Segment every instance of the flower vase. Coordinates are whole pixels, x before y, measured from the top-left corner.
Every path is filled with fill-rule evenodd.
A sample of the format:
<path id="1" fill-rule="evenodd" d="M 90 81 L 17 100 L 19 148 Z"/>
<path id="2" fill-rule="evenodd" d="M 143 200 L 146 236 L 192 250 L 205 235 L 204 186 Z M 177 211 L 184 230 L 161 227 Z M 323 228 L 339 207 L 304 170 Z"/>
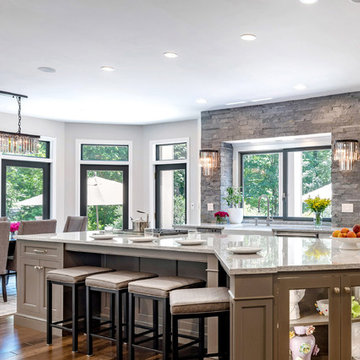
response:
<path id="1" fill-rule="evenodd" d="M 292 360 L 296 360 L 300 359 L 305 360 L 311 360 L 311 357 L 313 354 L 316 355 L 319 349 L 316 347 L 315 338 L 311 333 L 313 327 L 303 326 L 298 326 L 294 327 L 295 335 L 290 340 L 290 348 L 292 356 Z M 309 333 L 309 328 L 311 330 Z"/>
<path id="2" fill-rule="evenodd" d="M 321 227 L 322 223 L 322 213 L 320 212 L 315 212 L 314 215 L 314 226 L 317 227 Z"/>
<path id="3" fill-rule="evenodd" d="M 15 240 L 15 236 L 16 232 L 11 232 L 10 235 L 10 240 Z"/>
<path id="4" fill-rule="evenodd" d="M 219 224 L 225 224 L 227 223 L 227 219 L 222 217 L 217 217 L 216 219 L 216 223 Z"/>

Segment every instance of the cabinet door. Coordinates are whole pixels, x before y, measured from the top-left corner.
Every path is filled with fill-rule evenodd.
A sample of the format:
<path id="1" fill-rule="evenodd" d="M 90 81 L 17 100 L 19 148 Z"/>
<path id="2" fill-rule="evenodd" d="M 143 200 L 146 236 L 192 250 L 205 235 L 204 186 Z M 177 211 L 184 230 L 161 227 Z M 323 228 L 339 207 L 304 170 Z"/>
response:
<path id="1" fill-rule="evenodd" d="M 346 273 L 342 275 L 341 282 L 341 304 L 342 308 L 341 317 L 341 359 L 343 360 L 360 359 L 360 275 L 355 273 Z"/>
<path id="2" fill-rule="evenodd" d="M 302 273 L 298 275 L 283 276 L 279 277 L 276 285 L 277 298 L 275 319 L 278 319 L 277 328 L 277 344 L 276 348 L 277 354 L 276 358 L 281 359 L 289 359 L 289 346 L 290 348 L 290 359 L 305 358 L 318 349 L 318 358 L 323 359 L 335 360 L 340 360 L 340 324 L 341 302 L 340 275 L 322 274 L 318 273 Z M 311 336 L 305 334 L 312 331 L 311 326 L 315 326 L 315 330 Z"/>
<path id="3" fill-rule="evenodd" d="M 39 260 L 20 257 L 18 264 L 17 280 L 18 288 L 17 301 L 18 313 L 28 314 L 31 315 L 38 316 L 40 312 L 40 281 L 39 264 Z"/>
<path id="4" fill-rule="evenodd" d="M 40 316 L 46 319 L 47 299 L 47 293 L 46 289 L 47 285 L 46 278 L 48 271 L 56 269 L 62 267 L 60 263 L 49 260 L 40 260 L 39 264 L 40 266 L 39 274 L 40 276 L 40 291 L 39 289 L 40 297 Z M 63 291 L 63 287 L 59 285 L 53 285 L 52 310 L 53 308 L 53 320 L 62 320 L 62 305 Z"/>

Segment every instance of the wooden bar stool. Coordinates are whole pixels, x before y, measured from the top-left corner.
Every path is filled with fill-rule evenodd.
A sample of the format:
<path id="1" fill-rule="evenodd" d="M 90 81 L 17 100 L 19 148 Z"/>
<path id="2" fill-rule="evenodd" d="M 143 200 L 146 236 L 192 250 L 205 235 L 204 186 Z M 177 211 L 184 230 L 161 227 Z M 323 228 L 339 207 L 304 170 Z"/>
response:
<path id="1" fill-rule="evenodd" d="M 229 359 L 229 330 L 230 328 L 229 313 L 230 304 L 229 299 L 228 289 L 223 287 L 216 288 L 210 288 L 188 289 L 175 290 L 170 293 L 170 309 L 172 317 L 173 335 L 173 360 L 182 359 L 179 356 L 179 351 L 197 343 L 199 344 L 197 359 L 201 359 L 217 356 L 221 359 Z M 204 319 L 210 317 L 218 317 L 220 327 L 219 336 L 218 353 L 212 354 L 207 353 L 205 347 L 205 332 Z M 178 321 L 181 319 L 199 319 L 199 338 L 195 341 L 179 346 L 179 337 L 185 337 L 179 334 L 178 329 Z"/>
<path id="2" fill-rule="evenodd" d="M 166 360 L 169 358 L 171 351 L 171 320 L 169 302 L 169 292 L 175 289 L 196 287 L 203 286 L 205 282 L 199 279 L 188 278 L 173 276 L 163 276 L 155 278 L 130 282 L 128 286 L 129 298 L 129 339 L 128 344 L 129 360 L 134 360 L 134 351 L 136 348 L 150 350 L 162 354 L 163 359 Z M 153 300 L 153 327 L 152 331 L 153 335 L 151 338 L 147 338 L 135 341 L 135 337 L 146 334 L 135 334 L 135 298 L 144 298 Z M 162 326 L 162 334 L 158 334 L 158 303 L 161 302 L 163 307 Z M 153 348 L 147 347 L 141 344 L 153 340 Z M 162 336 L 162 349 L 158 350 L 158 340 Z"/>
<path id="3" fill-rule="evenodd" d="M 114 341 L 116 344 L 116 352 L 118 360 L 122 360 L 123 338 L 122 330 L 125 325 L 125 333 L 127 336 L 128 330 L 128 305 L 128 295 L 127 297 L 128 283 L 131 281 L 143 279 L 153 278 L 157 276 L 156 274 L 128 271 L 114 271 L 114 272 L 98 274 L 87 277 L 85 281 L 86 287 L 86 305 L 87 331 L 87 355 L 90 356 L 93 354 L 93 337 Z M 93 319 L 92 296 L 93 292 L 110 293 L 110 320 L 102 324 L 110 323 L 110 327 L 99 329 L 95 332 L 93 325 Z M 123 324 L 122 313 L 123 315 L 122 296 L 125 295 L 125 305 L 124 307 L 125 321 Z M 103 331 L 110 331 L 110 336 L 102 335 Z"/>
<path id="4" fill-rule="evenodd" d="M 52 345 L 52 328 L 56 328 L 67 331 L 72 332 L 72 351 L 76 352 L 78 349 L 78 324 L 79 320 L 78 309 L 79 288 L 85 286 L 85 278 L 90 275 L 108 272 L 112 271 L 112 269 L 92 266 L 77 266 L 79 267 L 74 267 L 52 270 L 47 273 L 47 344 Z M 52 320 L 52 285 L 55 284 L 70 287 L 72 292 L 72 318 L 70 319 L 62 320 L 54 322 Z M 71 322 L 71 327 L 65 326 L 63 324 Z"/>

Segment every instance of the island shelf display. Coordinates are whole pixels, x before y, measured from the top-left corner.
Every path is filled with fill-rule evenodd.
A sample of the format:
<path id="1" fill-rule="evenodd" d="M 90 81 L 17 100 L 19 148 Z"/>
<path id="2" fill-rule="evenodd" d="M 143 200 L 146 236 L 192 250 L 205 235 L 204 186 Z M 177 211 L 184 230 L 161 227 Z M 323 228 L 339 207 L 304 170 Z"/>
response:
<path id="1" fill-rule="evenodd" d="M 131 241 L 131 236 L 123 235 L 107 241 L 95 240 L 90 237 L 91 232 L 19 236 L 17 245 L 18 267 L 18 309 L 14 319 L 17 324 L 41 330 L 45 329 L 46 300 L 45 281 L 47 271 L 54 268 L 84 265 L 94 265 L 122 269 L 157 272 L 162 275 L 176 275 L 202 278 L 207 281 L 207 286 L 225 286 L 229 287 L 231 320 L 230 336 L 232 360 L 299 360 L 320 359 L 343 360 L 360 359 L 360 308 L 356 302 L 360 297 L 360 250 L 342 250 L 340 242 L 329 238 L 319 239 L 254 235 L 227 235 L 216 233 L 202 233 L 197 235 L 207 242 L 199 246 L 182 246 L 176 241 L 179 237 L 164 237 L 148 243 L 136 243 Z M 53 310 L 54 319 L 62 318 L 68 312 L 69 304 L 68 294 L 61 289 L 54 287 L 54 297 L 57 301 Z M 207 327 L 207 342 L 210 350 L 216 352 L 218 331 L 215 319 Z M 227 249 L 236 246 L 250 246 L 262 248 L 258 254 L 248 255 L 235 255 Z M 151 319 L 152 308 L 145 303 L 139 303 L 137 318 L 146 323 Z M 185 322 L 181 331 L 196 332 L 196 326 Z M 108 309 L 107 299 L 103 299 L 101 311 L 106 313 Z M 320 308 L 328 315 L 320 315 L 314 303 Z M 318 300 L 328 300 L 328 305 Z"/>

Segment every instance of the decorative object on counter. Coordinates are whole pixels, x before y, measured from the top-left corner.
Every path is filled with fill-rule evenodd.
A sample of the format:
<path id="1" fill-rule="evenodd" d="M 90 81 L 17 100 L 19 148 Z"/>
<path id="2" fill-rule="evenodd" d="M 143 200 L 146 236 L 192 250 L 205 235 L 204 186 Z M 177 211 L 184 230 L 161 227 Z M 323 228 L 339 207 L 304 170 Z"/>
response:
<path id="1" fill-rule="evenodd" d="M 142 232 L 142 234 L 145 230 L 145 229 L 149 228 L 149 214 L 143 211 L 139 210 L 137 210 L 137 212 L 142 214 L 146 214 L 146 220 L 144 220 L 141 216 L 140 219 L 135 219 L 131 218 L 133 226 L 133 230 L 138 232 Z"/>
<path id="2" fill-rule="evenodd" d="M 234 247 L 228 247 L 227 249 L 228 251 L 233 253 L 234 254 L 255 254 L 261 251 L 262 249 L 258 247 L 250 247 L 236 246 Z"/>
<path id="3" fill-rule="evenodd" d="M 229 218 L 229 222 L 232 224 L 238 224 L 242 223 L 243 219 L 243 214 L 242 201 L 243 195 L 241 189 L 242 188 L 234 187 L 228 187 L 226 190 L 227 194 L 228 195 L 222 199 L 226 201 L 226 202 L 229 208 L 228 207 Z"/>
<path id="4" fill-rule="evenodd" d="M 324 243 L 321 239 L 317 238 L 314 243 L 313 242 L 305 252 L 305 255 L 308 257 L 313 258 L 318 260 L 319 259 L 322 257 L 328 256 L 330 254 L 330 250 L 329 249 Z"/>
<path id="5" fill-rule="evenodd" d="M 351 299 L 351 306 L 352 318 L 359 318 L 360 316 L 360 306 L 359 301 L 356 300 L 355 296 L 352 296 Z"/>
<path id="6" fill-rule="evenodd" d="M 176 242 L 181 245 L 186 246 L 202 245 L 206 243 L 207 242 L 206 240 L 198 239 L 176 239 Z"/>
<path id="7" fill-rule="evenodd" d="M 15 223 L 11 223 L 10 226 L 11 239 L 14 240 L 15 238 L 16 233 L 19 229 L 20 225 L 20 222 L 13 222 Z"/>
<path id="8" fill-rule="evenodd" d="M 329 316 L 329 300 L 327 299 L 320 299 L 322 300 L 317 300 L 315 304 L 316 310 L 318 311 L 319 315 Z"/>
<path id="9" fill-rule="evenodd" d="M 327 207 L 331 204 L 331 200 L 327 198 L 322 199 L 318 196 L 317 195 L 314 199 L 310 197 L 304 201 L 306 203 L 307 207 L 310 211 L 314 213 L 314 224 L 316 227 L 320 227 L 322 225 L 322 221 L 323 213 Z"/>
<path id="10" fill-rule="evenodd" d="M 21 119 L 22 121 L 21 112 L 21 99 L 28 97 L 25 95 L 18 94 L 2 91 L 0 91 L 0 95 L 4 95 L 9 96 L 16 98 L 18 106 L 18 129 L 17 133 L 11 132 L 0 131 L 0 152 L 5 153 L 22 154 L 26 154 L 37 153 L 40 136 L 35 135 L 23 134 L 21 131 Z"/>
<path id="11" fill-rule="evenodd" d="M 298 289 L 296 290 L 290 290 L 289 301 L 289 308 L 290 320 L 295 320 L 300 318 L 300 309 L 298 303 L 304 298 L 306 289 Z"/>
<path id="12" fill-rule="evenodd" d="M 353 165 L 355 161 L 360 159 L 359 150 L 359 144 L 357 140 L 347 139 L 349 140 L 339 140 L 335 141 L 335 145 L 334 158 L 335 161 L 339 161 L 339 167 L 341 171 L 349 171 L 353 169 Z"/>
<path id="13" fill-rule="evenodd" d="M 89 236 L 95 240 L 112 240 L 115 236 L 115 235 L 111 233 L 107 233 L 103 232 L 105 233 L 94 233 L 91 235 Z"/>
<path id="14" fill-rule="evenodd" d="M 312 355 L 316 356 L 320 350 L 316 344 L 315 338 L 313 334 L 315 330 L 315 326 L 309 325 L 311 326 L 298 326 L 294 327 L 294 331 L 290 331 L 290 348 L 292 356 L 292 360 L 311 360 Z"/>
<path id="15" fill-rule="evenodd" d="M 229 214 L 227 212 L 223 211 L 219 211 L 215 213 L 214 216 L 216 219 L 216 223 L 221 224 L 226 224 L 228 220 L 229 216 Z"/>
<path id="16" fill-rule="evenodd" d="M 357 245 L 360 241 L 360 225 L 356 224 L 351 231 L 349 228 L 345 227 L 340 230 L 335 230 L 332 234 L 332 238 L 341 242 L 342 242 L 340 248 L 344 250 L 359 250 L 359 247 Z"/>
<path id="17" fill-rule="evenodd" d="M 200 150 L 200 155 L 199 153 L 200 159 L 200 165 L 202 169 L 202 172 L 204 176 L 212 176 L 214 172 L 214 168 L 215 170 L 219 165 L 219 152 L 216 150 L 203 149 L 205 150 Z"/>

